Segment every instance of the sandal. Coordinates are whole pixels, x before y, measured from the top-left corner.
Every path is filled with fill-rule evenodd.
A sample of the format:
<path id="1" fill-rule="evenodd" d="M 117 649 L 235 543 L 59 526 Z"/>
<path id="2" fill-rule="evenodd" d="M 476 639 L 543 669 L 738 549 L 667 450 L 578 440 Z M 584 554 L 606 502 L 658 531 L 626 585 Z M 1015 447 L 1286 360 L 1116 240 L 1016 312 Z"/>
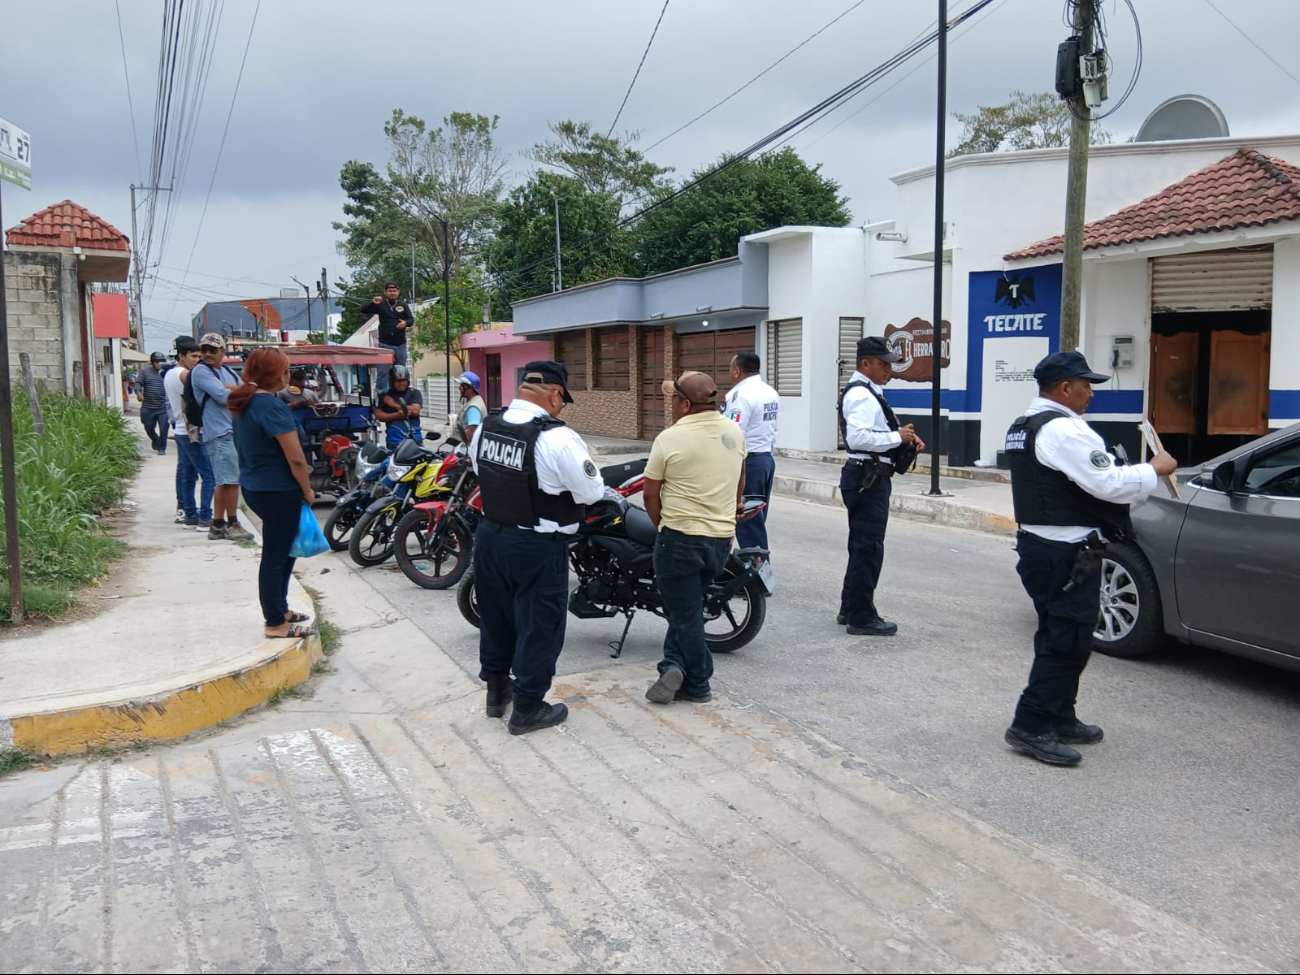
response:
<path id="1" fill-rule="evenodd" d="M 265 633 L 267 639 L 284 639 L 282 638 L 295 639 L 304 638 L 316 634 L 316 629 L 312 627 L 306 627 L 298 625 L 290 625 L 288 631 L 282 634 L 277 634 Z"/>
<path id="2" fill-rule="evenodd" d="M 292 623 L 290 624 L 308 622 L 311 618 L 309 615 L 296 612 L 290 612 L 285 618 L 285 622 Z"/>

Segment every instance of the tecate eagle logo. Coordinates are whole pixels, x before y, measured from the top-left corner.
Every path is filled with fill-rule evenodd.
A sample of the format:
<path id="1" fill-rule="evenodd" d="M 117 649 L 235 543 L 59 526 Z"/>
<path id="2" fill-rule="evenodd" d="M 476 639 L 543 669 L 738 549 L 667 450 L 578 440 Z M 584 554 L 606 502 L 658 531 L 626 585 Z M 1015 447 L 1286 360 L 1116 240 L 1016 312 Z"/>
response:
<path id="1" fill-rule="evenodd" d="M 1015 309 L 1026 303 L 1032 303 L 1036 300 L 1035 295 L 1034 280 L 1032 276 L 1006 275 L 996 280 L 995 297 L 995 303 L 1004 304 L 1010 308 Z"/>

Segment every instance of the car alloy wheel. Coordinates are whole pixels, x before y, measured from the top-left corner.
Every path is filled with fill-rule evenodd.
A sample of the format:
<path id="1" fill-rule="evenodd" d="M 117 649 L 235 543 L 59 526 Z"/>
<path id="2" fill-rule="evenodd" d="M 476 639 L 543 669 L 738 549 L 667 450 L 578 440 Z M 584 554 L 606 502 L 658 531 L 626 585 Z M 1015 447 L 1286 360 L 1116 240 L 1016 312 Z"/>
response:
<path id="1" fill-rule="evenodd" d="M 1141 608 L 1141 599 L 1137 583 L 1125 567 L 1109 559 L 1104 559 L 1102 563 L 1102 579 L 1098 622 L 1095 631 L 1095 636 L 1098 640 L 1110 642 L 1121 640 L 1130 635 L 1138 621 Z"/>

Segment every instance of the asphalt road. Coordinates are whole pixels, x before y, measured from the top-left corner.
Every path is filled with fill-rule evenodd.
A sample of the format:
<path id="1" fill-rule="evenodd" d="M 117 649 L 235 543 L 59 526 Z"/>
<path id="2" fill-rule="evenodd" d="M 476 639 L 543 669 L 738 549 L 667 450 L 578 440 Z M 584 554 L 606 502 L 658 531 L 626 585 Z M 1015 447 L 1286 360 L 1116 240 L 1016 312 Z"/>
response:
<path id="1" fill-rule="evenodd" d="M 1081 718 L 1104 725 L 1106 741 L 1086 749 L 1084 764 L 1073 769 L 1047 767 L 1010 752 L 1001 739 L 1031 661 L 1032 611 L 1016 577 L 1011 539 L 895 519 L 890 530 L 878 607 L 901 626 L 896 638 L 849 637 L 834 621 L 845 557 L 843 512 L 838 508 L 778 498 L 769 524 L 778 582 L 764 630 L 750 647 L 716 660 L 716 687 L 737 702 L 777 712 L 852 749 L 881 776 L 903 787 L 940 797 L 1029 842 L 1080 857 L 1100 878 L 1157 907 L 1174 913 L 1285 971 L 1300 965 L 1300 924 L 1289 907 L 1300 899 L 1300 817 L 1295 800 L 1295 757 L 1300 745 L 1300 675 L 1174 644 L 1155 660 L 1125 661 L 1096 656 L 1084 676 L 1079 708 Z M 633 625 L 622 660 L 610 660 L 608 642 L 619 636 L 621 620 L 570 620 L 560 673 L 619 667 L 630 684 L 652 681 L 665 622 L 644 614 Z M 398 574 L 377 568 L 364 574 L 467 669 L 477 672 L 477 633 L 455 611 L 454 594 L 418 590 Z"/>

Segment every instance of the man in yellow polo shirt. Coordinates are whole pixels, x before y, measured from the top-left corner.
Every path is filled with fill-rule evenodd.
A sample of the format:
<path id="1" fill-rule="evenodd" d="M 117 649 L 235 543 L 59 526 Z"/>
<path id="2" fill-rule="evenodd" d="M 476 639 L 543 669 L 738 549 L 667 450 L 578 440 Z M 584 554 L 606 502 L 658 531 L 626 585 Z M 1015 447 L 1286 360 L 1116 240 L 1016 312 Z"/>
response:
<path id="1" fill-rule="evenodd" d="M 671 400 L 674 424 L 656 437 L 646 468 L 643 494 L 646 510 L 659 529 L 653 558 L 657 584 L 670 619 L 658 679 L 645 696 L 654 703 L 666 704 L 676 700 L 699 703 L 711 700 L 712 655 L 706 643 L 703 616 L 705 590 L 724 566 L 735 529 L 735 519 L 742 502 L 746 448 L 742 430 L 718 412 L 718 389 L 711 376 L 690 370 L 662 385 Z"/>

